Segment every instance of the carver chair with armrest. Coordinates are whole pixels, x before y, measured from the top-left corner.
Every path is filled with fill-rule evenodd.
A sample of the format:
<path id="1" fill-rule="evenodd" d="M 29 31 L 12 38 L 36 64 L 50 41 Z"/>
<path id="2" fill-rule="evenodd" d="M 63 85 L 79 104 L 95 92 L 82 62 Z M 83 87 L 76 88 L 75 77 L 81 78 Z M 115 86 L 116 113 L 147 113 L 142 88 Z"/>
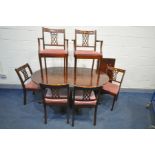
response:
<path id="1" fill-rule="evenodd" d="M 34 82 L 32 81 L 31 77 L 32 73 L 32 69 L 30 67 L 28 63 L 25 64 L 20 67 L 15 69 L 16 72 L 19 78 L 23 89 L 24 99 L 24 106 L 26 103 L 26 99 L 27 91 L 33 91 L 33 93 L 39 89 L 39 85 L 38 85 Z"/>
<path id="2" fill-rule="evenodd" d="M 42 30 L 42 38 L 38 38 L 38 48 L 39 60 L 41 71 L 41 75 L 43 80 L 43 73 L 42 58 L 44 58 L 45 67 L 46 77 L 47 75 L 47 67 L 46 58 L 64 58 L 64 73 L 67 74 L 68 60 L 68 39 L 66 39 L 65 33 L 65 29 L 55 29 L 47 28 L 43 27 Z"/>
<path id="3" fill-rule="evenodd" d="M 90 87 L 86 86 L 88 87 L 82 86 L 74 86 L 72 98 L 72 126 L 74 126 L 74 121 L 75 109 L 78 108 L 92 108 L 96 109 L 94 111 L 94 119 L 93 124 L 95 127 L 96 123 L 96 120 L 97 110 L 99 99 L 100 91 L 102 87 Z"/>
<path id="4" fill-rule="evenodd" d="M 52 85 L 40 84 L 40 86 L 42 94 L 42 100 L 44 108 L 44 123 L 47 124 L 47 110 L 46 106 L 57 106 L 66 107 L 67 109 L 67 123 L 69 123 L 69 86 L 68 84 Z"/>
<path id="5" fill-rule="evenodd" d="M 115 101 L 117 101 L 121 86 L 121 84 L 122 84 L 125 73 L 125 70 L 123 69 L 113 67 L 109 66 L 107 66 L 107 70 L 106 72 L 109 77 L 109 82 L 107 82 L 107 83 L 103 85 L 102 90 L 105 93 L 107 93 L 113 96 L 114 98 L 113 97 L 113 102 L 111 110 L 112 111 L 114 107 Z"/>
<path id="6" fill-rule="evenodd" d="M 94 64 L 94 60 L 97 59 L 98 61 L 97 70 L 98 70 L 100 66 L 100 62 L 102 58 L 102 49 L 103 41 L 99 40 L 97 40 L 97 37 L 96 30 L 94 31 L 89 31 L 77 30 L 76 28 L 75 33 L 75 40 L 73 40 L 74 42 L 74 59 L 75 57 L 74 71 L 75 77 L 76 75 L 77 59 L 93 59 L 92 68 L 93 71 Z M 97 51 L 97 45 L 98 41 L 100 44 L 100 48 L 98 53 Z"/>

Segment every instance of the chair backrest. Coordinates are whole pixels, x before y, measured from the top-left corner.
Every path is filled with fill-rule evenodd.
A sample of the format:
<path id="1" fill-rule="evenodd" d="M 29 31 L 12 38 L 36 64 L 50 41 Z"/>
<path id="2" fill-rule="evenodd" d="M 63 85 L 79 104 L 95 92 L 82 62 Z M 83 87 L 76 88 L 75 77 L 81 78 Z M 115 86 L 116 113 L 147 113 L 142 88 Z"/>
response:
<path id="1" fill-rule="evenodd" d="M 75 29 L 75 50 L 77 50 L 77 48 L 93 48 L 93 50 L 96 50 L 96 36 L 97 38 L 96 30 L 92 31 L 88 31 L 80 30 Z"/>
<path id="2" fill-rule="evenodd" d="M 27 62 L 26 64 L 25 64 L 20 67 L 15 69 L 16 72 L 19 78 L 23 88 L 25 88 L 25 84 L 24 86 L 25 82 L 27 82 L 30 78 L 31 80 L 32 70 Z"/>
<path id="3" fill-rule="evenodd" d="M 42 27 L 42 31 L 43 45 L 43 49 L 45 49 L 47 47 L 51 47 L 51 46 L 64 48 L 65 50 L 65 29 L 53 29 Z"/>
<path id="4" fill-rule="evenodd" d="M 40 86 L 42 94 L 43 101 L 45 98 L 54 99 L 69 99 L 69 84 L 52 85 L 43 84 L 41 82 Z"/>
<path id="5" fill-rule="evenodd" d="M 116 67 L 115 66 L 116 59 L 114 58 L 102 58 L 101 62 L 99 63 L 101 63 L 100 66 L 100 71 L 106 73 L 107 67 L 107 65 L 112 67 Z"/>
<path id="6" fill-rule="evenodd" d="M 78 100 L 83 101 L 91 101 L 92 99 L 91 98 L 92 92 L 95 96 L 95 101 L 96 99 L 98 104 L 99 97 L 102 87 L 95 87 L 81 86 L 74 86 L 73 95 L 73 102 L 75 99 L 76 95 L 79 95 L 79 90 L 81 92 L 80 95 L 80 99 Z"/>
<path id="7" fill-rule="evenodd" d="M 117 83 L 121 86 L 125 73 L 125 70 L 123 69 L 113 67 L 109 66 L 107 66 L 107 71 L 106 72 L 109 77 L 109 81 Z"/>

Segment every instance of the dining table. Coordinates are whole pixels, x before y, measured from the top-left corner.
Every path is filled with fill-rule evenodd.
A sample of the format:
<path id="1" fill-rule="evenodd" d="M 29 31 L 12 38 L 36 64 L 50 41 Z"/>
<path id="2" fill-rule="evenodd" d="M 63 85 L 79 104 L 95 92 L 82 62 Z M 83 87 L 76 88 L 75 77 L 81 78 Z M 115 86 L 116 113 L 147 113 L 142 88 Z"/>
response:
<path id="1" fill-rule="evenodd" d="M 50 67 L 48 68 L 47 69 L 47 73 L 44 68 L 43 71 L 43 78 L 41 75 L 41 70 L 38 70 L 33 73 L 31 79 L 32 77 L 33 83 L 34 81 L 37 85 L 38 84 L 42 83 L 51 85 L 64 84 L 69 84 L 71 88 L 72 87 L 76 85 L 77 86 L 81 86 L 96 87 L 101 86 L 108 82 L 109 80 L 109 78 L 107 74 L 102 72 L 99 73 L 96 69 L 86 68 L 78 67 L 76 73 L 76 78 L 74 72 L 74 67 L 68 67 L 67 72 L 68 73 L 64 72 L 64 68 L 62 67 Z"/>

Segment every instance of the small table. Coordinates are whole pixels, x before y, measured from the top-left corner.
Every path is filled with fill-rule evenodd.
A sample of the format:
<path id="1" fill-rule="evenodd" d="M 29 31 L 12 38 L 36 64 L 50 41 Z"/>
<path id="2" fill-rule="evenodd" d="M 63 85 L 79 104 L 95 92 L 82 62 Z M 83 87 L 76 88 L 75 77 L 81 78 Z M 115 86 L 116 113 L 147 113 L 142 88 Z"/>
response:
<path id="1" fill-rule="evenodd" d="M 41 71 L 39 70 L 33 73 L 32 78 L 33 81 L 38 84 L 40 83 L 49 84 L 64 84 L 68 83 L 71 87 L 75 85 L 80 86 L 91 86 L 95 87 L 97 86 L 101 86 L 107 82 L 109 81 L 109 79 L 108 75 L 104 73 L 100 73 L 99 76 L 97 70 L 93 70 L 89 68 L 77 68 L 76 74 L 76 78 L 74 75 L 74 67 L 68 67 L 68 74 L 66 75 L 63 67 L 49 67 L 51 68 L 47 68 L 47 75 L 44 69 L 43 72 L 43 78 L 44 76 L 43 80 L 41 76 Z"/>

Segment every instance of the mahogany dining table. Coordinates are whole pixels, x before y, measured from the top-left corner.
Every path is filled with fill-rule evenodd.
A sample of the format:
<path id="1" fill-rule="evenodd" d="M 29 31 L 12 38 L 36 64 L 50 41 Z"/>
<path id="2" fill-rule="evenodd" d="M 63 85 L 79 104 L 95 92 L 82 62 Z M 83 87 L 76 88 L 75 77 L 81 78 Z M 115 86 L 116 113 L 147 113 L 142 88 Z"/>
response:
<path id="1" fill-rule="evenodd" d="M 40 70 L 35 71 L 32 75 L 32 79 L 35 83 L 39 84 L 41 83 L 54 85 L 59 84 L 69 84 L 71 88 L 72 87 L 75 85 L 78 86 L 82 86 L 95 87 L 104 85 L 105 83 L 109 81 L 109 79 L 108 75 L 102 72 L 98 74 L 98 71 L 94 69 L 93 71 L 91 68 L 82 68 L 78 67 L 76 73 L 76 78 L 74 72 L 74 67 L 68 67 L 68 70 L 67 75 L 64 71 L 64 68 L 62 67 L 50 67 L 48 68 L 47 69 L 47 74 L 43 68 L 43 78 L 42 78 Z"/>

